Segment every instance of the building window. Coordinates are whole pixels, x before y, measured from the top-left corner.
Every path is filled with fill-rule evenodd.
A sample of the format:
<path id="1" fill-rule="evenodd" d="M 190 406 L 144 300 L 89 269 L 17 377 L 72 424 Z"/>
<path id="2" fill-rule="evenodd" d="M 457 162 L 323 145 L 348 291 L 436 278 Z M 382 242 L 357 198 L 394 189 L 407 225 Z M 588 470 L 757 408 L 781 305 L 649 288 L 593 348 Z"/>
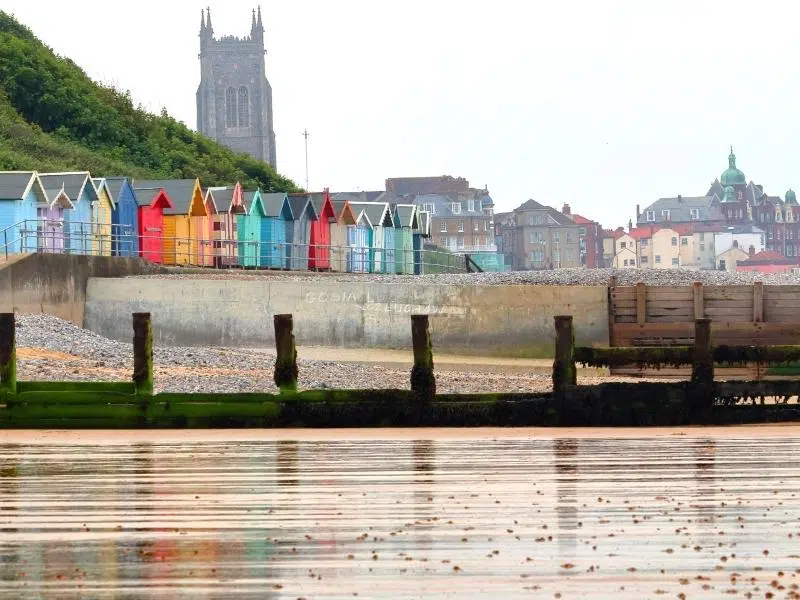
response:
<path id="1" fill-rule="evenodd" d="M 670 210 L 662 210 L 662 219 L 665 221 L 669 221 L 670 219 Z"/>
<path id="2" fill-rule="evenodd" d="M 487 232 L 489 231 L 489 221 L 484 221 L 484 231 Z"/>
<path id="3" fill-rule="evenodd" d="M 529 220 L 530 226 L 539 225 L 543 222 L 542 221 L 541 215 L 531 215 Z"/>
<path id="4" fill-rule="evenodd" d="M 682 237 L 681 238 L 681 245 L 684 246 L 688 246 L 688 237 L 684 237 L 686 236 Z"/>
<path id="5" fill-rule="evenodd" d="M 538 231 L 536 232 L 531 232 L 530 237 L 530 243 L 534 244 L 535 243 L 541 243 L 542 241 L 542 232 Z"/>
<path id="6" fill-rule="evenodd" d="M 571 232 L 570 233 L 569 231 L 565 233 L 565 242 L 569 244 L 573 242 Z"/>
<path id="7" fill-rule="evenodd" d="M 443 247 L 447 247 L 448 243 L 448 239 L 447 236 L 441 236 L 440 239 L 440 245 Z"/>
<path id="8" fill-rule="evenodd" d="M 649 246 L 649 240 L 645 238 L 645 239 L 640 240 L 640 245 L 645 248 Z"/>
<path id="9" fill-rule="evenodd" d="M 454 214 L 461 214 L 461 204 L 456 202 L 452 203 L 451 204 L 451 212 Z"/>
<path id="10" fill-rule="evenodd" d="M 699 247 L 700 252 L 704 252 L 705 250 L 705 244 L 700 242 Z"/>
<path id="11" fill-rule="evenodd" d="M 543 251 L 540 250 L 536 250 L 531 253 L 531 261 L 534 263 L 539 263 L 543 262 L 544 258 L 544 256 Z"/>
<path id="12" fill-rule="evenodd" d="M 444 221 L 442 221 L 440 225 L 440 232 L 443 233 L 447 233 L 447 223 Z"/>
<path id="13" fill-rule="evenodd" d="M 620 247 L 621 249 L 625 249 L 627 247 L 627 243 L 623 241 L 624 242 L 620 242 Z"/>
<path id="14" fill-rule="evenodd" d="M 743 198 L 743 194 L 742 190 L 738 190 L 737 193 L 737 198 L 738 200 L 742 200 Z"/>
<path id="15" fill-rule="evenodd" d="M 477 222 L 474 222 L 474 230 L 475 232 L 479 232 L 479 222 L 475 221 Z"/>
<path id="16" fill-rule="evenodd" d="M 435 214 L 435 205 L 432 203 L 425 203 L 421 206 L 423 206 L 423 211 L 429 212 L 431 215 Z"/>
<path id="17" fill-rule="evenodd" d="M 475 210 L 475 204 L 474 200 L 468 200 L 468 212 L 474 212 Z"/>
<path id="18" fill-rule="evenodd" d="M 660 264 L 661 262 L 661 256 L 659 255 L 655 255 L 655 263 Z"/>
<path id="19" fill-rule="evenodd" d="M 226 91 L 226 127 L 233 128 L 237 126 L 238 119 L 237 118 L 237 96 L 236 91 L 233 87 L 229 87 Z"/>
<path id="20" fill-rule="evenodd" d="M 692 208 L 694 209 L 690 209 L 690 220 L 699 220 L 699 209 L 697 208 Z"/>
<path id="21" fill-rule="evenodd" d="M 552 251 L 552 256 L 554 263 L 560 263 L 560 251 L 556 249 Z"/>
<path id="22" fill-rule="evenodd" d="M 672 237 L 671 240 L 671 245 L 673 246 L 677 246 L 677 237 Z"/>
<path id="23" fill-rule="evenodd" d="M 459 249 L 463 249 L 464 247 L 464 237 L 462 236 L 458 236 L 457 241 L 457 248 Z"/>
<path id="24" fill-rule="evenodd" d="M 705 235 L 702 231 L 699 235 L 699 237 L 700 241 L 704 241 L 704 235 Z"/>
<path id="25" fill-rule="evenodd" d="M 579 235 L 581 236 L 585 236 L 586 234 L 586 229 L 585 227 L 581 227 L 579 230 Z"/>
<path id="26" fill-rule="evenodd" d="M 249 97 L 248 90 L 245 86 L 241 86 L 238 91 L 238 121 L 239 127 L 250 127 L 249 112 Z"/>
<path id="27" fill-rule="evenodd" d="M 463 233 L 464 231 L 464 225 L 463 221 L 459 221 L 458 226 L 458 231 L 459 233 Z"/>
<path id="28" fill-rule="evenodd" d="M 553 231 L 552 234 L 552 238 L 553 242 L 557 242 L 556 243 L 560 241 L 560 235 L 558 231 Z"/>
<path id="29" fill-rule="evenodd" d="M 655 222 L 656 218 L 656 214 L 654 210 L 650 210 L 646 211 L 646 220 L 649 222 Z"/>
<path id="30" fill-rule="evenodd" d="M 630 266 L 634 267 L 636 266 L 636 262 L 635 259 L 631 259 L 630 262 Z"/>
<path id="31" fill-rule="evenodd" d="M 672 261 L 672 265 L 675 266 L 679 266 L 679 259 L 677 258 L 673 258 Z"/>
<path id="32" fill-rule="evenodd" d="M 640 257 L 640 264 L 647 264 L 648 262 L 648 257 L 647 255 L 643 255 L 641 256 Z"/>

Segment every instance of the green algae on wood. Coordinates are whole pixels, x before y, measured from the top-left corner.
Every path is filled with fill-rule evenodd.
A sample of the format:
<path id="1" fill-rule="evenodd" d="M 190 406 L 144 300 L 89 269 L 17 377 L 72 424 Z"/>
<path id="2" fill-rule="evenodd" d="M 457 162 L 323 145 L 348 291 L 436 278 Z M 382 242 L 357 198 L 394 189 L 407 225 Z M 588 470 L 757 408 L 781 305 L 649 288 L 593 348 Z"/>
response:
<path id="1" fill-rule="evenodd" d="M 133 380 L 137 393 L 141 395 L 153 395 L 153 333 L 150 313 L 133 313 L 133 351 L 134 357 Z"/>
<path id="2" fill-rule="evenodd" d="M 577 347 L 574 351 L 574 358 L 576 363 L 590 367 L 618 367 L 635 364 L 639 367 L 658 368 L 666 366 L 678 367 L 692 364 L 693 358 L 693 348 L 689 346 L 643 347 L 600 347 L 596 348 L 590 347 Z"/>
<path id="3" fill-rule="evenodd" d="M 411 388 L 417 401 L 430 402 L 436 394 L 436 382 L 434 372 L 433 354 L 428 315 L 411 315 L 412 342 L 413 352 L 413 365 L 410 377 Z"/>
<path id="4" fill-rule="evenodd" d="M 273 315 L 276 349 L 276 358 L 274 370 L 274 383 L 282 393 L 296 391 L 299 373 L 297 365 L 297 355 L 293 330 L 293 320 L 291 314 Z"/>
<path id="5" fill-rule="evenodd" d="M 17 389 L 16 374 L 16 351 L 15 328 L 15 316 L 13 312 L 0 314 L 0 388 L 11 393 L 15 393 Z"/>

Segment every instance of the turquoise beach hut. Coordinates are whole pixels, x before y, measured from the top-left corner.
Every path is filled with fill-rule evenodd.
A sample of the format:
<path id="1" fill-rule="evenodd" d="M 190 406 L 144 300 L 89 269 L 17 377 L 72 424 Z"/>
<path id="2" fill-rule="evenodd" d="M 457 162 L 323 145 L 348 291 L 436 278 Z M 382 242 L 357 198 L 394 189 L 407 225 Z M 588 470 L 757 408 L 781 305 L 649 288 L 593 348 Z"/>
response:
<path id="1" fill-rule="evenodd" d="M 263 268 L 282 269 L 288 268 L 289 250 L 287 243 L 287 233 L 290 227 L 294 227 L 294 219 L 291 207 L 286 193 L 261 193 L 260 195 L 265 217 L 261 221 L 261 226 L 259 260 L 259 266 Z"/>

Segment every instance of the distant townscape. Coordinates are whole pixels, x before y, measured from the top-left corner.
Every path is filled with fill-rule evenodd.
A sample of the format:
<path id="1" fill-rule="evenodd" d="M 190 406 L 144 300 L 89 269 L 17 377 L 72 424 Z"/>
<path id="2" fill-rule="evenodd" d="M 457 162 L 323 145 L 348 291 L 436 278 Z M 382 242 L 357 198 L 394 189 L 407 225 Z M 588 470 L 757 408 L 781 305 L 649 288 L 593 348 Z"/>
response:
<path id="1" fill-rule="evenodd" d="M 800 211 L 795 192 L 790 189 L 781 197 L 768 195 L 760 185 L 747 181 L 745 175 L 736 165 L 736 157 L 731 147 L 727 169 L 713 181 L 705 195 L 660 198 L 642 209 L 636 205 L 636 221 L 613 229 L 603 229 L 596 220 L 573 213 L 565 203 L 560 211 L 530 199 L 511 212 L 496 214 L 495 219 L 496 241 L 505 263 L 515 270 L 552 269 L 564 267 L 666 269 L 675 268 L 735 271 L 788 272 L 800 266 L 798 251 L 800 244 Z"/>

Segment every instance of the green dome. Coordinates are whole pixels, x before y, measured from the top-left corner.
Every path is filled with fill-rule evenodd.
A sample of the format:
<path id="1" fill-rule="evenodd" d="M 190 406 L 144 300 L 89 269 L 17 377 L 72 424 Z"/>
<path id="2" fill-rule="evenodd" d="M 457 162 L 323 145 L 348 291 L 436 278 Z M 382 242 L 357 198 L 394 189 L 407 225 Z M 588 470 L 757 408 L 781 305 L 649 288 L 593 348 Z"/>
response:
<path id="1" fill-rule="evenodd" d="M 797 205 L 797 201 L 795 192 L 790 188 L 786 193 L 785 196 L 785 202 L 788 204 Z"/>
<path id="2" fill-rule="evenodd" d="M 736 158 L 732 148 L 728 158 L 729 162 L 729 168 L 723 172 L 720 178 L 720 181 L 723 186 L 729 186 L 741 184 L 746 184 L 745 174 L 736 167 Z"/>

